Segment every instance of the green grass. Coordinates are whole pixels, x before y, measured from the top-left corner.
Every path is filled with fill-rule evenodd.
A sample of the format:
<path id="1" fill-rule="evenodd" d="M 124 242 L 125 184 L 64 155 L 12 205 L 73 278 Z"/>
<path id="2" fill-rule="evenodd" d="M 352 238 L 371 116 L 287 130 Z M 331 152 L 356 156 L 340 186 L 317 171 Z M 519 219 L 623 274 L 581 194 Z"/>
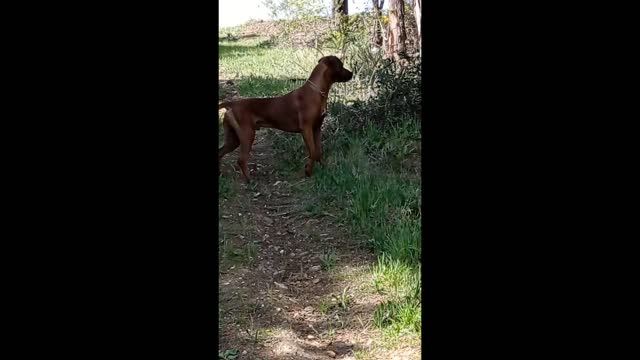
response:
<path id="1" fill-rule="evenodd" d="M 421 181 L 419 171 L 419 154 L 420 122 L 414 117 L 397 114 L 395 125 L 382 130 L 372 124 L 357 132 L 347 132 L 352 114 L 348 101 L 359 97 L 356 80 L 341 87 L 340 95 L 330 109 L 333 118 L 323 133 L 323 143 L 326 166 L 316 166 L 312 181 L 305 182 L 298 187 L 298 196 L 315 196 L 317 205 L 304 209 L 312 214 L 320 214 L 326 211 L 338 216 L 351 233 L 353 240 L 369 246 L 378 256 L 378 262 L 369 270 L 373 285 L 384 298 L 384 302 L 377 307 L 374 314 L 374 322 L 393 342 L 405 335 L 420 339 L 421 295 L 420 270 L 421 246 Z M 287 79 L 306 79 L 320 56 L 315 50 L 273 49 L 262 39 L 253 39 L 220 43 L 220 65 L 226 73 L 233 75 L 241 96 L 279 96 L 301 85 Z M 306 150 L 300 136 L 272 131 L 268 133 L 272 140 L 274 156 L 279 160 L 276 169 L 283 178 L 299 176 L 306 160 Z M 324 268 L 331 268 L 335 261 L 328 252 L 323 261 Z M 320 305 L 322 312 L 328 311 L 334 306 L 327 302 Z M 221 185 L 221 194 L 232 194 L 228 185 Z"/>
<path id="2" fill-rule="evenodd" d="M 235 247 L 229 244 L 228 240 L 224 238 L 220 241 L 220 249 L 224 259 L 232 263 L 244 264 L 249 265 L 253 264 L 257 257 L 259 249 L 259 244 L 255 242 L 249 242 L 241 246 Z"/>
<path id="3" fill-rule="evenodd" d="M 421 333 L 420 272 L 421 246 L 421 179 L 415 168 L 404 163 L 404 159 L 415 152 L 417 147 L 415 139 L 418 126 L 415 122 L 407 121 L 403 126 L 395 128 L 384 134 L 370 128 L 360 135 L 347 134 L 342 138 L 325 139 L 325 149 L 332 148 L 326 152 L 327 167 L 317 167 L 312 182 L 303 186 L 301 192 L 317 194 L 321 201 L 311 209 L 314 213 L 341 211 L 345 223 L 355 239 L 361 239 L 379 255 L 379 261 L 371 270 L 374 286 L 386 299 L 374 312 L 374 324 L 382 329 L 391 344 L 397 343 L 399 338 L 406 335 L 419 338 Z M 301 141 L 273 132 L 275 149 L 281 162 L 279 170 L 285 175 L 298 172 L 305 160 L 305 152 Z"/>
<path id="4" fill-rule="evenodd" d="M 219 62 L 225 73 L 237 78 L 246 78 L 252 76 L 259 76 L 268 79 L 289 79 L 293 78 L 306 79 L 321 56 L 315 49 L 289 49 L 272 47 L 265 38 L 255 38 L 236 42 L 219 42 Z M 242 96 L 255 96 L 251 94 L 245 94 L 241 91 Z"/>
<path id="5" fill-rule="evenodd" d="M 395 337 L 408 333 L 414 332 L 419 334 L 421 330 L 421 279 L 420 266 L 415 266 L 385 256 L 378 259 L 378 263 L 372 267 L 373 279 L 375 289 L 380 293 L 387 296 L 387 300 L 378 307 L 374 314 L 374 323 L 379 327 L 385 329 L 388 336 Z"/>
<path id="6" fill-rule="evenodd" d="M 337 261 L 337 256 L 335 252 L 335 249 L 329 249 L 322 254 L 320 260 L 321 260 L 322 268 L 327 271 L 331 271 L 335 266 Z"/>
<path id="7" fill-rule="evenodd" d="M 218 188 L 218 193 L 220 197 L 224 199 L 229 199 L 236 195 L 237 189 L 237 182 L 227 177 L 221 176 L 223 177 L 219 177 Z"/>
<path id="8" fill-rule="evenodd" d="M 219 351 L 218 358 L 220 360 L 232 360 L 236 359 L 239 355 L 239 351 L 236 349 L 228 349 L 223 352 Z"/>
<path id="9" fill-rule="evenodd" d="M 325 315 L 337 310 L 340 311 L 340 310 L 347 311 L 352 303 L 352 299 L 351 295 L 347 293 L 348 288 L 344 288 L 342 292 L 333 295 L 329 295 L 322 299 L 319 304 L 318 309 L 319 312 Z"/>
<path id="10" fill-rule="evenodd" d="M 421 256 L 421 180 L 413 168 L 396 165 L 390 160 L 398 156 L 393 146 L 384 145 L 389 154 L 385 155 L 375 150 L 375 140 L 366 135 L 359 137 L 355 137 L 345 142 L 342 149 L 334 149 L 327 154 L 328 167 L 316 167 L 313 180 L 306 190 L 318 194 L 323 201 L 312 209 L 315 213 L 325 210 L 334 210 L 342 207 L 347 215 L 346 220 L 354 234 L 366 236 L 371 247 L 379 253 L 410 264 L 418 264 Z M 305 150 L 300 142 L 274 132 L 275 149 L 283 160 L 280 165 L 284 174 L 297 173 L 305 160 Z M 411 132 L 405 129 L 400 129 L 394 134 L 387 134 L 387 144 L 403 144 L 395 149 L 404 149 L 412 142 L 409 138 Z M 330 147 L 342 141 L 334 139 L 325 139 L 325 147 Z M 416 126 L 407 122 L 407 128 Z M 383 157 L 379 161 L 375 157 Z"/>

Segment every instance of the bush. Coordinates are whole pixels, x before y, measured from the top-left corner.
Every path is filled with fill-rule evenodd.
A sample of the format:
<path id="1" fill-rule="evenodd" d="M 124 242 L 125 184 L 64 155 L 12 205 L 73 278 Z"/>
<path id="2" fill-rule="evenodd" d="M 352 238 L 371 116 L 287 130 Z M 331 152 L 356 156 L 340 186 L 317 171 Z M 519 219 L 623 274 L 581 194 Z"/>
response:
<path id="1" fill-rule="evenodd" d="M 369 126 L 374 126 L 382 132 L 386 132 L 408 121 L 420 123 L 422 98 L 421 89 L 421 61 L 412 62 L 405 66 L 401 66 L 387 59 L 381 59 L 376 68 L 362 66 L 358 68 L 358 83 L 347 85 L 354 93 L 361 89 L 368 89 L 368 95 L 352 100 L 350 104 L 338 101 L 330 103 L 330 112 L 339 119 L 339 124 L 331 124 L 333 128 L 337 126 L 349 132 L 361 133 Z M 342 90 L 348 94 L 350 90 Z"/>

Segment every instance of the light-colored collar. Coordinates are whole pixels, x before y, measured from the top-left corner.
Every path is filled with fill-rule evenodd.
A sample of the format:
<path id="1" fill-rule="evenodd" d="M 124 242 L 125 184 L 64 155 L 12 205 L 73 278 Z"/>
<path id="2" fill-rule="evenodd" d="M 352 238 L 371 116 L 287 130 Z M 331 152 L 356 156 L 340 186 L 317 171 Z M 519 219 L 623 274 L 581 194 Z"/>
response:
<path id="1" fill-rule="evenodd" d="M 326 93 L 321 91 L 319 87 L 309 79 L 309 80 L 306 81 L 311 85 L 311 87 L 319 93 L 320 93 L 321 96 L 326 98 L 327 97 Z"/>

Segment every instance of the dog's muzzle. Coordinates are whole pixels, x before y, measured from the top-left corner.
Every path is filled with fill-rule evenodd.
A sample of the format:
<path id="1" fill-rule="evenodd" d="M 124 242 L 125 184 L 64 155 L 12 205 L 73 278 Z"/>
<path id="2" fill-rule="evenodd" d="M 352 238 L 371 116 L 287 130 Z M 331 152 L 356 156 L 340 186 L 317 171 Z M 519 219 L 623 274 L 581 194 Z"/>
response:
<path id="1" fill-rule="evenodd" d="M 351 71 L 345 70 L 340 78 L 340 82 L 345 82 L 349 81 L 353 78 L 353 74 Z"/>

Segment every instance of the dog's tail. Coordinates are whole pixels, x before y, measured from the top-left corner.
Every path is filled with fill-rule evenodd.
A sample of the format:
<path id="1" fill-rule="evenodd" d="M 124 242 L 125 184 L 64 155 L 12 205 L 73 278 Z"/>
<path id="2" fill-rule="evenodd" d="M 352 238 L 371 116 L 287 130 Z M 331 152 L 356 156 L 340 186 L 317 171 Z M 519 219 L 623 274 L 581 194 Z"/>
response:
<path id="1" fill-rule="evenodd" d="M 237 135 L 241 133 L 241 130 L 239 125 L 236 119 L 232 109 L 230 108 L 231 102 L 224 102 L 220 104 L 219 105 L 219 110 L 223 108 L 227 109 L 227 110 L 224 116 L 223 121 L 230 125 Z"/>

